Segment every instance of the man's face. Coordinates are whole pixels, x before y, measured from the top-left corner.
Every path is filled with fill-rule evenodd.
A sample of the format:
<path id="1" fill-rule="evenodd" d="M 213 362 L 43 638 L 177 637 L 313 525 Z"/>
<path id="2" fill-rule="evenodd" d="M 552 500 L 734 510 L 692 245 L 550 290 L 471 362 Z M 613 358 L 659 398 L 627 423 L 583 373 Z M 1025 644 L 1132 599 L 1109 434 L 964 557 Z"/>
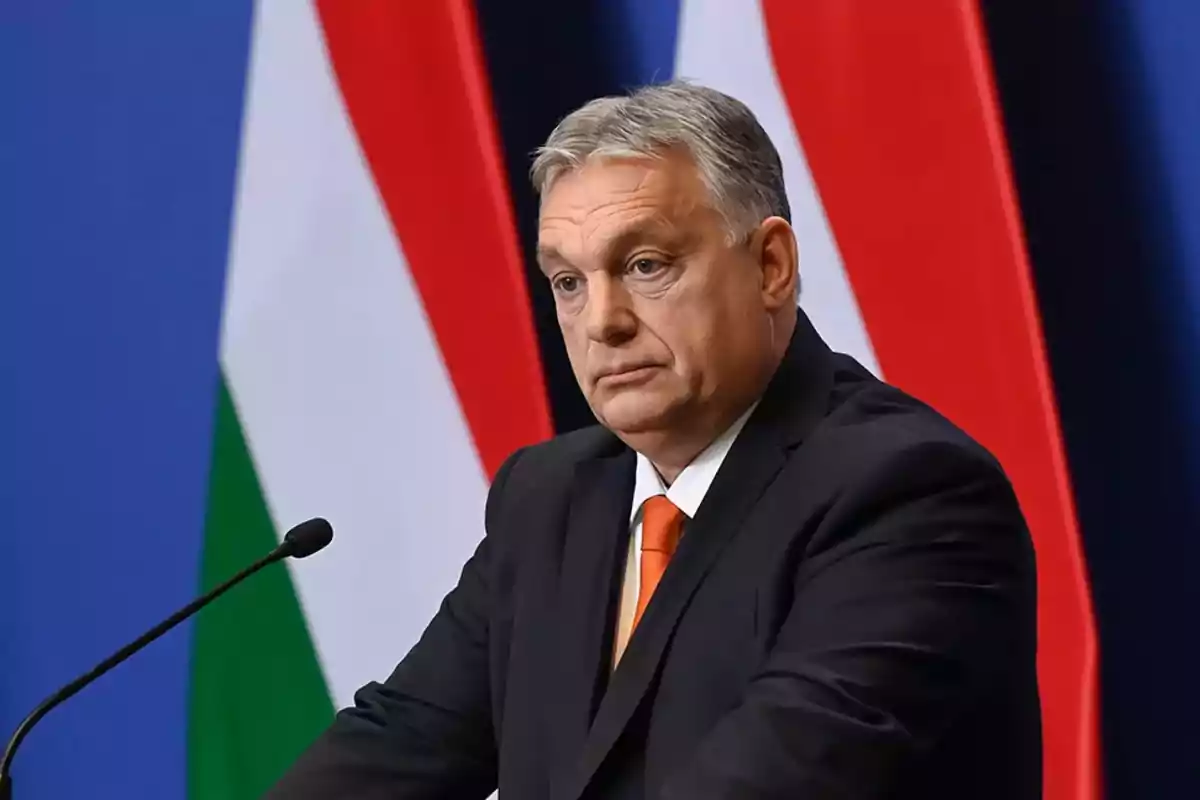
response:
<path id="1" fill-rule="evenodd" d="M 620 434 L 668 432 L 728 422 L 757 392 L 772 343 L 763 268 L 747 243 L 731 244 L 721 216 L 713 209 L 697 170 L 689 160 L 674 155 L 658 159 L 623 159 L 592 162 L 557 179 L 542 200 L 539 236 L 539 261 L 554 293 L 558 318 L 574 374 L 595 415 L 607 427 Z"/>

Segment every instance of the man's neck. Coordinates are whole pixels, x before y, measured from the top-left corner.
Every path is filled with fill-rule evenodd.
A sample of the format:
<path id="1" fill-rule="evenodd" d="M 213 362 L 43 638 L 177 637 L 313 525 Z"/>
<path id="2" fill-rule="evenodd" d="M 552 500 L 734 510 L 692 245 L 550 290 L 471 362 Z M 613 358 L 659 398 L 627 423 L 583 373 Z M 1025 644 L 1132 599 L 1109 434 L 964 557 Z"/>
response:
<path id="1" fill-rule="evenodd" d="M 665 486 L 669 487 L 688 466 L 721 436 L 730 429 L 756 401 L 751 401 L 735 410 L 722 415 L 718 418 L 695 424 L 689 429 L 674 428 L 669 431 L 653 431 L 622 437 L 631 448 L 647 457 L 658 473 Z"/>
<path id="2" fill-rule="evenodd" d="M 699 446 L 690 446 L 657 457 L 646 453 L 661 478 L 665 487 L 670 487 L 687 466 L 715 440 L 716 436 Z"/>

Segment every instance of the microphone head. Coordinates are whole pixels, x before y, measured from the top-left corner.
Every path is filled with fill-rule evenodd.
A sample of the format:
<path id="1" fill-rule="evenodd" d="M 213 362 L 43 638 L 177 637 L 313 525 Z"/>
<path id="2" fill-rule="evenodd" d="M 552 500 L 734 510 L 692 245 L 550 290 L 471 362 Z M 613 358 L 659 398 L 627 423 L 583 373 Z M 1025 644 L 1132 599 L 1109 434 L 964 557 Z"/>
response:
<path id="1" fill-rule="evenodd" d="M 284 537 L 283 546 L 286 556 L 297 558 L 304 558 L 318 552 L 329 544 L 333 537 L 333 530 L 329 522 L 321 517 L 308 520 L 293 527 Z"/>

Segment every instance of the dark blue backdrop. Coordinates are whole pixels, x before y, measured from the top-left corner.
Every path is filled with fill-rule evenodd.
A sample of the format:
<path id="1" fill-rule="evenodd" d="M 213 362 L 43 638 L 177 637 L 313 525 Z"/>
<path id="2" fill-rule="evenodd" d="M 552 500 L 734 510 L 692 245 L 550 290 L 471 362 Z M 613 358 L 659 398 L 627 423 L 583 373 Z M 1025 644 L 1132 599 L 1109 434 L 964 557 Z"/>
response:
<path id="1" fill-rule="evenodd" d="M 1196 765 L 1196 720 L 1200 713 L 1200 651 L 1191 634 L 1193 611 L 1200 607 L 1200 584 L 1193 575 L 1200 558 L 1200 362 L 1200 82 L 1200 5 L 1190 0 L 1104 0 L 1087 7 L 1061 0 L 1032 3 L 985 2 L 990 34 L 1088 558 L 1101 646 L 1102 719 L 1109 798 L 1200 798 L 1200 770 Z"/>
<path id="2" fill-rule="evenodd" d="M 189 599 L 196 588 L 217 373 L 216 344 L 249 35 L 251 0 L 133 0 L 71 3 L 18 0 L 0 3 L 0 339 L 3 343 L 0 457 L 0 730 L 6 735 L 35 702 Z M 170 798 L 183 796 L 188 630 L 181 628 L 53 714 L 30 736 L 17 761 L 17 798 Z"/>

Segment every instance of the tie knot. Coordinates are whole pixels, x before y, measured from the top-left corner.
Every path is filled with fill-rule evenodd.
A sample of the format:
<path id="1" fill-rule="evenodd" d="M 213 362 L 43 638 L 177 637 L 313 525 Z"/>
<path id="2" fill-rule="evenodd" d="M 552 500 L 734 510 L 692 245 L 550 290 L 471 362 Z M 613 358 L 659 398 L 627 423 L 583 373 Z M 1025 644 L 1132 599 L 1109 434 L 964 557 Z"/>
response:
<path id="1" fill-rule="evenodd" d="M 642 508 L 643 517 L 642 550 L 662 552 L 669 556 L 674 553 L 679 540 L 685 514 L 664 495 L 657 495 L 646 500 Z"/>

